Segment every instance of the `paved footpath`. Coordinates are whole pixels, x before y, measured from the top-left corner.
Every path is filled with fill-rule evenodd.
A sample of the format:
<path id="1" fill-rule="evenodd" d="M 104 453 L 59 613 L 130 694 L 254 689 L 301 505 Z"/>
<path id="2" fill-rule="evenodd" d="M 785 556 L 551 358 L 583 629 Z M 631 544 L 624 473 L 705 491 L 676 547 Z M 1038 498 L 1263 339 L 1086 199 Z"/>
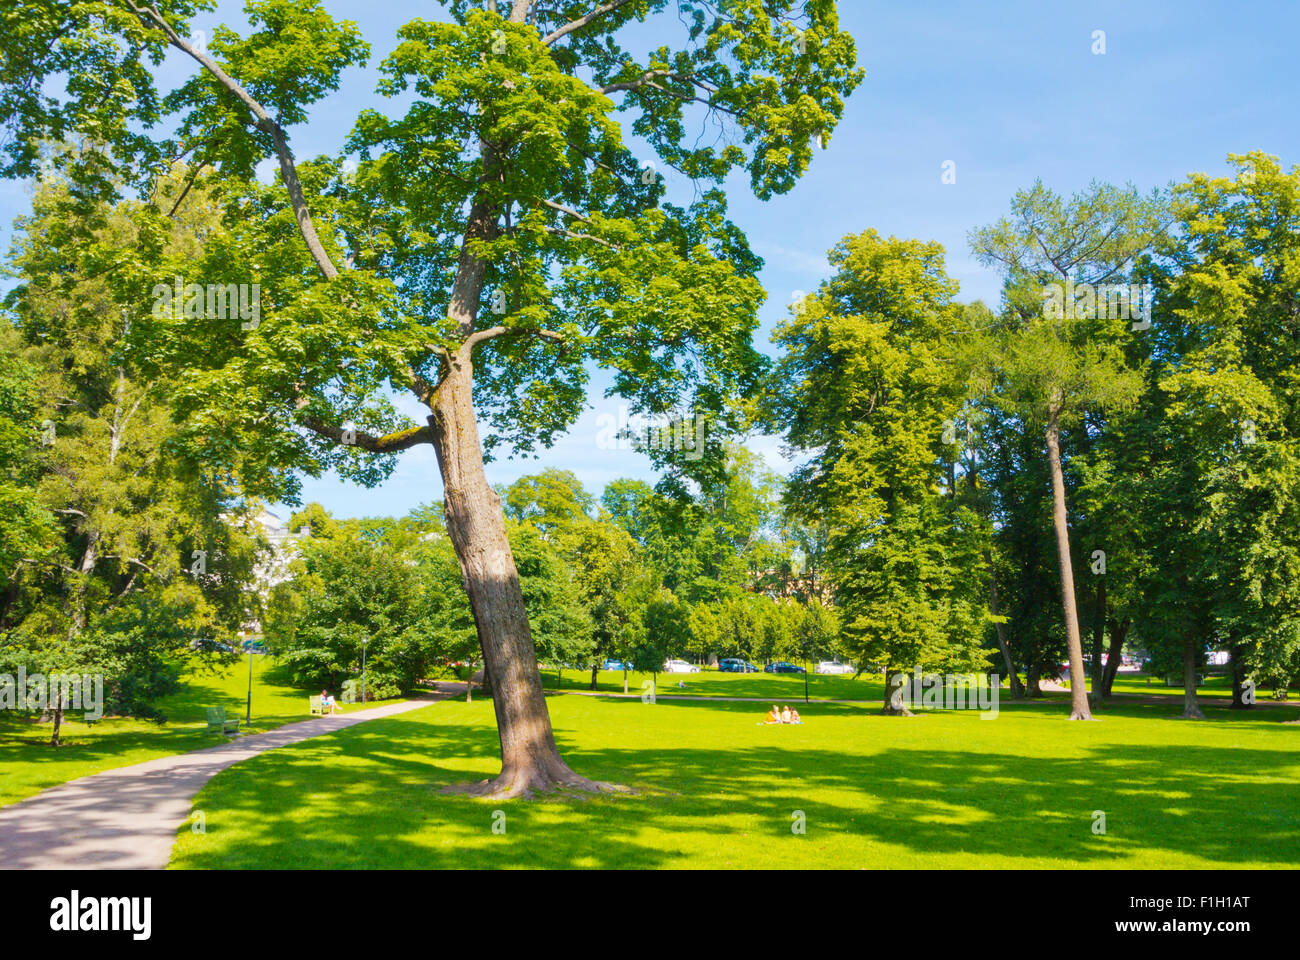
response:
<path id="1" fill-rule="evenodd" d="M 0 810 L 0 869 L 163 869 L 166 865 L 179 828 L 190 816 L 193 796 L 219 771 L 258 754 L 367 721 L 412 711 L 454 695 L 464 684 L 446 684 L 426 698 L 288 724 L 267 732 L 234 738 L 213 747 L 113 769 L 62 784 Z"/>

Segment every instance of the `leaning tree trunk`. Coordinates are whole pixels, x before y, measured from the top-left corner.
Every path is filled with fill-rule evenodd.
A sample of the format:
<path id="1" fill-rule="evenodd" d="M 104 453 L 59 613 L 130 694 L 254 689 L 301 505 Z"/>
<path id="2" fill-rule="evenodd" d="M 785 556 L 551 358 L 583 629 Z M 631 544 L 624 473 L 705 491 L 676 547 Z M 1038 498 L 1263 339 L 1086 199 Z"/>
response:
<path id="1" fill-rule="evenodd" d="M 1070 719 L 1093 720 L 1089 706 L 1082 660 L 1081 639 L 1077 611 L 1069 539 L 1065 491 L 1060 454 L 1058 412 L 1053 410 L 1046 433 L 1047 448 L 1053 493 L 1053 517 L 1058 549 L 1063 607 L 1070 666 L 1071 700 Z"/>
<path id="2" fill-rule="evenodd" d="M 1183 717 L 1189 719 L 1205 719 L 1197 701 L 1197 672 L 1198 660 L 1196 642 L 1189 636 L 1184 642 L 1183 659 L 1184 687 L 1184 700 L 1185 704 Z"/>
<path id="3" fill-rule="evenodd" d="M 452 354 L 429 420 L 444 487 L 444 507 L 448 532 L 458 557 L 474 617 L 485 664 L 485 677 L 490 677 L 501 750 L 502 770 L 496 778 L 456 789 L 480 796 L 511 797 L 564 788 L 596 791 L 610 787 L 575 774 L 560 757 L 552 730 L 515 562 L 508 542 L 500 499 L 487 482 L 472 399 L 472 362 L 467 354 Z"/>

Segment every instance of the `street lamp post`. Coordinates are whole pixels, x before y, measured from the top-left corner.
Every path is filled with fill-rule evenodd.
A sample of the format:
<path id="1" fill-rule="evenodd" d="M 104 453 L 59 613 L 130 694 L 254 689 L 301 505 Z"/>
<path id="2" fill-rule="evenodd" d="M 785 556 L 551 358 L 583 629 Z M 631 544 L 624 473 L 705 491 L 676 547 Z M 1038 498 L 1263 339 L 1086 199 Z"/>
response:
<path id="1" fill-rule="evenodd" d="M 362 679 L 362 688 L 361 703 L 363 707 L 365 703 L 366 681 L 366 646 L 369 638 L 363 638 L 363 645 L 362 668 L 363 672 Z"/>
<path id="2" fill-rule="evenodd" d="M 247 703 L 245 727 L 247 728 L 251 721 L 251 704 L 253 673 L 253 648 L 250 641 L 248 650 L 249 656 L 249 667 L 248 682 Z"/>

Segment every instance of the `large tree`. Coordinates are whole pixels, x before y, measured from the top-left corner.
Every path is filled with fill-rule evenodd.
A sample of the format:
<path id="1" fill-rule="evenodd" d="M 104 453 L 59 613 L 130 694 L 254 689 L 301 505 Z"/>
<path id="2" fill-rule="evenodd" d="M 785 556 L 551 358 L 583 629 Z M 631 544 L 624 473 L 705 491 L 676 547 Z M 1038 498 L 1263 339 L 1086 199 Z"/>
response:
<path id="1" fill-rule="evenodd" d="M 1138 259 L 1150 250 L 1161 230 L 1164 207 L 1159 197 L 1097 183 L 1067 200 L 1039 184 L 1013 197 L 1010 216 L 970 234 L 971 245 L 979 261 L 1005 271 L 1003 325 L 992 337 L 990 394 L 1006 411 L 1042 433 L 1049 472 L 1063 614 L 1071 678 L 1071 719 L 1091 719 L 1085 679 L 1070 535 L 1062 436 L 1064 430 L 1082 430 L 1088 413 L 1122 408 L 1136 400 L 1142 385 L 1135 364 L 1134 332 L 1144 326 L 1142 297 L 1107 297 L 1107 288 L 1128 285 Z"/>
<path id="2" fill-rule="evenodd" d="M 977 512 L 955 495 L 951 447 L 966 388 L 960 330 L 965 313 L 954 300 L 958 285 L 946 274 L 941 245 L 881 236 L 870 230 L 844 239 L 829 255 L 836 274 L 777 328 L 773 338 L 784 348 L 771 392 L 771 418 L 793 448 L 810 453 L 809 461 L 793 473 L 787 496 L 790 509 L 807 520 L 824 523 L 829 531 L 826 552 L 841 615 L 844 646 L 859 659 L 887 667 L 892 685 L 913 668 L 965 672 L 988 664 L 983 642 L 990 614 L 985 586 L 989 527 Z M 884 708 L 888 714 L 908 713 L 898 708 L 888 688 Z"/>
<path id="3" fill-rule="evenodd" d="M 560 787 L 598 788 L 566 767 L 555 746 L 499 498 L 486 481 L 480 421 L 490 426 L 487 445 L 526 450 L 547 442 L 576 419 L 591 363 L 614 370 L 614 387 L 639 412 L 678 419 L 708 416 L 721 433 L 728 426 L 730 399 L 747 387 L 759 361 L 750 344 L 761 293 L 743 233 L 728 221 L 721 182 L 741 170 L 761 199 L 791 189 L 842 114 L 842 98 L 860 82 L 852 39 L 839 30 L 834 0 L 564 0 L 554 3 L 451 0 L 449 22 L 411 21 L 381 68 L 380 93 L 406 108 L 394 116 L 364 111 L 348 143 L 360 160 L 354 176 L 339 158 L 300 163 L 287 134 L 368 50 L 353 23 L 332 19 L 318 1 L 248 0 L 249 35 L 220 28 L 205 52 L 187 39 L 195 13 L 211 3 L 24 0 L 4 12 L 0 110 L 17 134 L 6 142 L 3 174 L 33 174 L 43 141 L 78 133 L 108 146 L 60 162 L 89 189 L 110 190 L 118 177 L 142 183 L 170 158 L 190 157 L 189 173 L 218 189 L 227 219 L 197 260 L 159 262 L 159 272 L 207 283 L 260 283 L 261 323 L 242 327 L 237 319 L 168 315 L 138 324 L 137 335 L 152 357 L 184 367 L 191 390 L 179 405 L 197 448 L 216 460 L 232 449 L 266 458 L 263 480 L 278 466 L 315 472 L 332 465 L 368 483 L 379 480 L 395 452 L 432 444 L 443 480 L 447 529 L 458 554 L 493 687 L 503 771 L 474 791 L 507 796 Z M 162 99 L 150 73 L 170 46 L 202 68 L 184 86 Z M 682 45 L 639 52 L 622 44 L 651 16 L 681 31 Z M 423 425 L 394 416 L 388 390 L 406 393 L 428 410 Z M 672 205 L 661 169 L 698 187 L 689 207 Z M 711 459 L 667 445 L 654 455 L 705 471 Z M 254 166 L 269 157 L 279 166 L 279 183 L 269 188 L 253 180 Z M 171 140 L 149 138 L 149 126 L 172 114 L 181 117 Z M 150 211 L 156 219 L 185 202 L 180 193 Z M 147 283 L 139 284 L 136 308 L 147 305 Z"/>
<path id="4" fill-rule="evenodd" d="M 176 685 L 176 663 L 192 645 L 219 657 L 214 641 L 228 636 L 255 613 L 260 601 L 250 585 L 260 537 L 249 521 L 250 505 L 225 471 L 205 469 L 175 446 L 179 432 L 168 413 L 176 382 L 150 375 L 129 355 L 130 313 L 105 277 L 104 263 L 139 242 L 131 204 L 108 205 L 80 198 L 68 183 L 55 179 L 37 185 L 31 217 L 21 218 L 10 260 L 19 284 L 4 298 L 6 334 L 0 344 L 2 367 L 32 378 L 24 393 L 37 402 L 38 446 L 27 450 L 4 472 L 25 482 L 19 492 L 4 494 L 19 508 L 0 525 L 0 543 L 8 553 L 0 618 L 0 661 L 41 673 L 69 672 L 103 674 L 109 710 L 161 720 L 153 701 Z M 166 245 L 181 251 L 191 250 L 196 239 L 190 225 L 176 223 Z M 14 392 L 0 376 L 0 443 L 4 442 L 3 414 Z M 59 745 L 63 704 L 51 702 L 52 744 Z M 89 243 L 77 243 L 76 231 L 89 223 Z M 12 527 L 28 532 L 14 545 Z M 46 527 L 41 517 L 59 519 Z M 58 537 L 52 549 L 46 534 Z"/>

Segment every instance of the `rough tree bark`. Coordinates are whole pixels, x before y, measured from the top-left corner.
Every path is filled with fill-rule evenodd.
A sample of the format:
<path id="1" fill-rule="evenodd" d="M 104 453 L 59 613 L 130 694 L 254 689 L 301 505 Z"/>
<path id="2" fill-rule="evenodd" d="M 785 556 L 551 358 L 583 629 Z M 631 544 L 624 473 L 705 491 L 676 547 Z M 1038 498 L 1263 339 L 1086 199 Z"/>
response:
<path id="1" fill-rule="evenodd" d="M 1048 420 L 1046 438 L 1053 493 L 1053 517 L 1059 557 L 1063 608 L 1070 664 L 1071 706 L 1070 720 L 1093 720 L 1089 705 L 1082 661 L 1081 640 L 1077 611 L 1069 539 L 1065 491 L 1060 453 L 1059 409 L 1054 405 Z"/>
<path id="2" fill-rule="evenodd" d="M 577 775 L 561 759 L 553 734 L 515 562 L 507 539 L 500 499 L 488 483 L 483 466 L 482 450 L 472 402 L 472 346 L 468 343 L 448 359 L 446 376 L 439 386 L 429 421 L 443 482 L 447 528 L 458 558 L 474 615 L 485 664 L 485 676 L 491 675 L 503 769 L 496 778 L 452 789 L 476 795 L 506 798 L 560 789 L 595 791 L 618 789 Z"/>

